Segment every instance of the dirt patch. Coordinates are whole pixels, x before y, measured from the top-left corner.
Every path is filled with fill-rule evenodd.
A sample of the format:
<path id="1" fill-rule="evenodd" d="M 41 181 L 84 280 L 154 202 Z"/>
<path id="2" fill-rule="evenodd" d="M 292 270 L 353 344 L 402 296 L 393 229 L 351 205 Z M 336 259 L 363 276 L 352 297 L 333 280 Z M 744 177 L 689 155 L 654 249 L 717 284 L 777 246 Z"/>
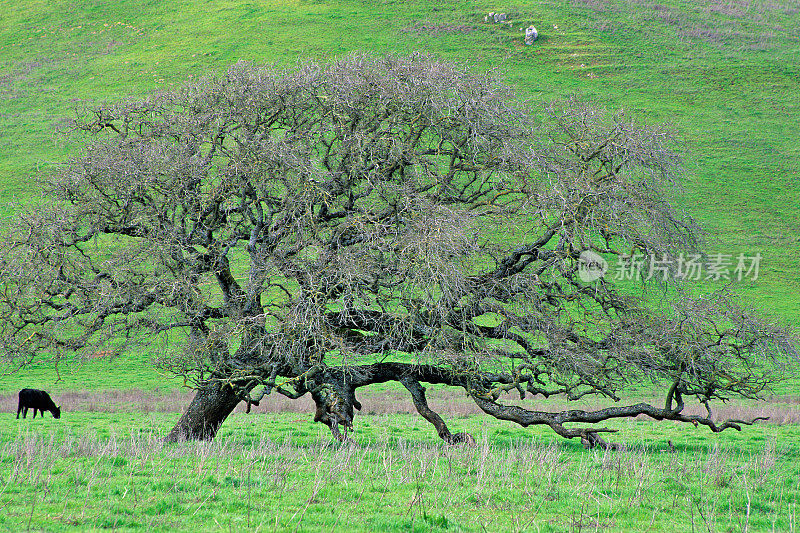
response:
<path id="1" fill-rule="evenodd" d="M 466 34 L 471 33 L 477 30 L 477 26 L 468 24 L 429 23 L 415 22 L 413 25 L 402 28 L 400 32 L 409 33 L 414 33 L 420 35 L 429 35 L 436 36 L 442 34 Z"/>
<path id="2" fill-rule="evenodd" d="M 608 11 L 608 3 L 604 0 L 571 0 L 571 4 L 572 6 L 585 8 L 595 12 L 602 13 Z"/>

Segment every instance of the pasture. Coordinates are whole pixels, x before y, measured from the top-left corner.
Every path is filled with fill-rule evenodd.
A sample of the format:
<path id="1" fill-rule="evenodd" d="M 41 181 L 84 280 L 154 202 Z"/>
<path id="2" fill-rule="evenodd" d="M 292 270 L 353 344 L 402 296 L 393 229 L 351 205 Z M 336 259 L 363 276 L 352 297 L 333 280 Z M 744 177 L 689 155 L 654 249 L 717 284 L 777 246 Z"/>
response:
<path id="1" fill-rule="evenodd" d="M 61 420 L 18 425 L 5 418 L 0 423 L 0 464 L 4 473 L 0 485 L 0 530 L 86 531 L 103 529 L 146 530 L 357 531 L 794 531 L 800 485 L 797 425 L 758 425 L 741 434 L 729 432 L 716 436 L 674 424 L 633 421 L 615 423 L 629 444 L 624 451 L 585 451 L 577 441 L 565 441 L 542 429 L 525 430 L 482 417 L 466 416 L 449 419 L 454 427 L 474 433 L 478 442 L 476 447 L 444 446 L 426 422 L 417 416 L 401 413 L 374 414 L 359 418 L 353 445 L 333 443 L 325 427 L 313 423 L 309 413 L 237 413 L 229 419 L 214 442 L 165 445 L 160 440 L 179 413 L 162 413 L 153 397 L 140 399 L 136 411 L 107 409 L 66 413 Z"/>
<path id="2" fill-rule="evenodd" d="M 524 429 L 480 415 L 462 399 L 442 392 L 431 401 L 456 431 L 471 431 L 479 443 L 473 448 L 443 446 L 430 426 L 388 387 L 375 391 L 356 420 L 355 445 L 332 444 L 327 428 L 311 421 L 312 404 L 270 400 L 249 415 L 237 411 L 224 425 L 215 442 L 166 445 L 160 442 L 190 399 L 178 380 L 157 373 L 148 363 L 161 347 L 139 353 L 66 355 L 57 365 L 42 362 L 20 370 L 0 367 L 0 531 L 179 530 L 328 531 L 346 529 L 369 531 L 796 531 L 800 486 L 798 382 L 790 376 L 764 405 L 732 404 L 722 408 L 746 416 L 771 415 L 771 422 L 717 435 L 688 426 L 642 420 L 613 422 L 623 452 L 588 451 L 543 429 Z M 478 2 L 369 1 L 150 2 L 145 0 L 52 2 L 12 0 L 0 8 L 0 212 L 6 220 L 21 204 L 42 201 L 35 180 L 81 148 L 74 138 L 56 133 L 78 100 L 114 100 L 177 87 L 186 79 L 220 72 L 240 60 L 289 66 L 304 57 L 324 59 L 356 50 L 405 53 L 424 50 L 483 69 L 495 68 L 532 106 L 574 93 L 647 122 L 669 122 L 682 139 L 688 180 L 677 194 L 683 207 L 704 225 L 712 253 L 763 255 L 759 279 L 736 284 L 734 290 L 771 317 L 800 327 L 797 285 L 800 269 L 800 4 L 797 0 L 706 0 L 698 1 L 596 0 L 498 5 Z M 62 419 L 15 421 L 16 391 L 25 386 L 47 389 L 64 408 Z M 484 24 L 485 12 L 506 10 L 512 25 Z M 524 46 L 521 27 L 537 26 L 540 38 L 534 46 Z M 544 406 L 564 407 L 553 399 Z"/>

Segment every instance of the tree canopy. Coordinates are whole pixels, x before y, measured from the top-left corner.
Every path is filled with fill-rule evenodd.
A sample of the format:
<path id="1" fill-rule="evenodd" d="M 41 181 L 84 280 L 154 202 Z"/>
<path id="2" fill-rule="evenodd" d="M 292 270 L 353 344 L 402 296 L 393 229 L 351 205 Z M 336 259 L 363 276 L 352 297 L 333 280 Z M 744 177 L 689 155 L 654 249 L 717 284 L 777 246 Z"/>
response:
<path id="1" fill-rule="evenodd" d="M 317 419 L 343 439 L 352 425 L 358 388 L 396 380 L 407 388 L 417 408 L 446 442 L 463 442 L 427 404 L 423 383 L 460 387 L 485 413 L 526 426 L 543 423 L 563 437 L 604 445 L 597 422 L 638 415 L 701 424 L 717 432 L 754 421 L 714 421 L 709 402 L 733 397 L 758 398 L 779 376 L 795 351 L 790 332 L 735 304 L 725 292 L 690 298 L 674 275 L 641 282 L 661 289 L 641 293 L 634 284 L 605 277 L 584 281 L 579 272 L 585 252 L 610 260 L 638 253 L 654 258 L 701 252 L 696 222 L 676 208 L 670 195 L 683 174 L 674 138 L 666 128 L 638 124 L 621 113 L 613 115 L 575 99 L 540 107 L 525 106 L 493 73 L 480 73 L 421 54 L 381 57 L 356 54 L 325 64 L 308 61 L 286 71 L 239 62 L 226 73 L 141 99 L 81 107 L 70 127 L 88 138 L 84 150 L 46 179 L 50 202 L 22 212 L 3 240 L 0 332 L 7 360 L 21 365 L 50 350 L 95 351 L 113 342 L 129 349 L 160 336 L 169 340 L 154 363 L 187 379 L 198 392 L 168 438 L 211 438 L 238 402 L 256 403 L 267 394 L 314 397 Z M 537 411 L 535 398 L 559 395 L 571 400 L 595 396 L 622 401 L 629 386 L 644 383 L 663 389 L 664 405 L 641 403 L 593 410 Z M 683 413 L 687 399 L 706 405 L 707 417 Z"/>

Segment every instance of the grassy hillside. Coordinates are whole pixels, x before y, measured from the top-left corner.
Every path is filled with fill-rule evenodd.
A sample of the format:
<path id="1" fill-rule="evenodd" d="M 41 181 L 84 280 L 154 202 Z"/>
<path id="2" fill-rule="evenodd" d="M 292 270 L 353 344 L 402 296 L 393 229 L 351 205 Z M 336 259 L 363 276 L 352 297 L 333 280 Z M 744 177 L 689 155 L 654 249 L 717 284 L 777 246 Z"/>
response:
<path id="1" fill-rule="evenodd" d="M 240 59 L 290 65 L 302 57 L 327 58 L 357 50 L 406 53 L 425 49 L 448 59 L 471 62 L 479 68 L 498 68 L 524 99 L 540 102 L 577 93 L 646 122 L 670 122 L 684 140 L 689 178 L 679 202 L 709 230 L 710 250 L 721 254 L 762 254 L 760 277 L 736 288 L 754 305 L 782 320 L 800 326 L 800 305 L 795 289 L 800 272 L 800 71 L 800 4 L 797 0 L 664 2 L 597 0 L 499 5 L 475 2 L 363 1 L 271 1 L 198 3 L 186 1 L 13 1 L 0 8 L 0 203 L 3 213 L 12 213 L 16 202 L 41 201 L 35 179 L 80 149 L 74 139 L 54 134 L 77 100 L 113 100 L 178 86 L 186 79 L 222 71 Z M 147 353 L 85 367 L 61 366 L 62 388 L 155 386 L 162 378 L 143 365 Z M 492 9 L 508 12 L 512 25 L 484 24 L 483 15 Z M 541 36 L 535 46 L 524 46 L 521 28 L 534 23 Z M 33 373 L 3 379 L 2 390 L 18 389 Z M 34 370 L 36 379 L 47 383 L 57 380 L 56 370 Z"/>
<path id="2" fill-rule="evenodd" d="M 122 0 L 114 2 L 6 1 L 0 17 L 0 202 L 8 213 L 9 203 L 36 198 L 35 176 L 75 152 L 73 140 L 53 135 L 78 99 L 117 99 L 172 87 L 191 77 L 222 71 L 239 59 L 288 65 L 303 57 L 326 58 L 357 50 L 406 53 L 415 50 L 429 50 L 445 58 L 475 63 L 480 68 L 499 68 L 523 98 L 541 101 L 577 93 L 647 121 L 670 122 L 684 139 L 689 180 L 680 201 L 710 232 L 710 250 L 727 254 L 763 254 L 759 279 L 738 289 L 755 305 L 796 325 L 800 324 L 800 304 L 793 290 L 800 272 L 800 147 L 797 137 L 800 126 L 800 3 L 796 0 L 665 2 L 602 0 L 529 3 L 503 6 L 473 2 L 292 2 L 286 1 L 212 2 Z M 488 10 L 504 10 L 510 15 L 511 25 L 484 24 L 483 17 Z M 524 46 L 520 29 L 533 22 L 541 35 L 535 46 Z"/>
<path id="3" fill-rule="evenodd" d="M 406 53 L 425 49 L 448 59 L 471 62 L 479 68 L 499 68 L 523 98 L 539 103 L 576 93 L 648 122 L 670 122 L 684 140 L 689 178 L 679 202 L 709 230 L 709 249 L 720 254 L 763 254 L 759 278 L 736 288 L 754 305 L 790 324 L 800 325 L 800 302 L 794 289 L 800 274 L 800 127 L 800 2 L 630 2 L 597 0 L 500 6 L 470 2 L 280 2 L 276 1 L 195 3 L 186 1 L 154 2 L 125 0 L 114 2 L 8 2 L 0 12 L 0 211 L 10 214 L 17 202 L 41 201 L 35 179 L 79 149 L 75 139 L 55 134 L 78 100 L 112 100 L 175 87 L 190 77 L 220 72 L 240 59 L 289 65 L 303 57 L 326 58 L 357 50 Z M 62 365 L 59 371 L 38 369 L 3 380 L 2 390 L 12 390 L 31 381 L 51 383 L 61 376 L 63 389 L 157 385 L 163 379 L 142 363 L 148 354 L 88 366 Z M 483 23 L 484 12 L 501 9 L 510 14 L 511 26 Z M 535 46 L 524 46 L 521 28 L 534 23 L 541 34 Z"/>
<path id="4" fill-rule="evenodd" d="M 177 86 L 190 77 L 220 72 L 240 59 L 289 65 L 303 57 L 328 58 L 355 50 L 407 53 L 414 50 L 429 50 L 445 58 L 474 63 L 479 68 L 499 68 L 522 97 L 539 103 L 576 93 L 644 121 L 671 123 L 684 141 L 688 181 L 679 202 L 709 230 L 709 250 L 725 254 L 763 254 L 759 278 L 737 286 L 751 304 L 780 319 L 800 326 L 800 303 L 795 289 L 800 273 L 800 41 L 800 2 L 793 0 L 747 2 L 743 0 L 657 3 L 596 0 L 499 6 L 474 2 L 294 2 L 278 1 L 197 3 L 186 1 L 46 2 L 7 1 L 0 12 L 0 211 L 12 213 L 16 202 L 40 201 L 35 179 L 78 150 L 75 139 L 55 134 L 78 100 L 113 100 Z M 141 364 L 147 353 L 87 369 L 63 364 L 64 388 L 96 388 L 114 375 L 127 377 L 108 386 L 155 386 L 162 378 Z M 488 10 L 506 10 L 512 25 L 485 24 L 482 17 Z M 535 46 L 524 46 L 521 28 L 534 23 L 541 34 Z M 4 379 L 4 391 L 26 384 L 30 373 Z M 35 370 L 38 380 L 55 382 L 57 372 Z"/>

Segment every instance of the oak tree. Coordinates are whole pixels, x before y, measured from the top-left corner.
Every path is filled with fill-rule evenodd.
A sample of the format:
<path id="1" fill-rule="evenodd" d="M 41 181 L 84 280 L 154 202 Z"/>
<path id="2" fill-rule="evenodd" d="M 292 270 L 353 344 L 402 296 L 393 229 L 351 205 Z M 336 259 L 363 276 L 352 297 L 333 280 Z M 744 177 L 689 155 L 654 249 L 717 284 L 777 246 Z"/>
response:
<path id="1" fill-rule="evenodd" d="M 699 252 L 697 224 L 677 209 L 671 197 L 682 172 L 673 136 L 663 127 L 643 125 L 576 100 L 536 107 L 525 105 L 492 73 L 481 73 L 422 54 L 381 57 L 357 54 L 324 64 L 308 61 L 288 70 L 239 63 L 223 74 L 143 98 L 81 107 L 70 127 L 87 138 L 84 149 L 46 179 L 47 201 L 20 212 L 4 239 L 1 261 L 0 333 L 8 364 L 22 365 L 55 350 L 80 354 L 110 347 L 133 350 L 163 338 L 155 364 L 184 377 L 197 392 L 167 439 L 210 439 L 239 402 L 256 403 L 268 393 L 296 398 L 310 393 L 317 407 L 315 418 L 343 440 L 352 426 L 358 390 L 378 383 L 401 382 L 419 411 L 448 443 L 470 440 L 468 434 L 454 433 L 428 405 L 423 383 L 459 387 L 487 414 L 523 425 L 546 425 L 562 436 L 605 447 L 603 420 L 641 415 L 708 426 L 715 433 L 753 420 L 713 420 L 710 404 L 733 397 L 758 398 L 779 376 L 794 349 L 789 332 L 734 304 L 724 292 L 690 298 L 673 274 L 636 283 L 580 274 L 587 256 L 613 262 L 636 253 L 657 259 Z M 577 400 L 595 396 L 623 404 L 592 410 L 537 411 L 535 400 L 554 396 Z M 628 387 L 644 383 L 662 392 L 663 403 L 623 403 Z M 707 417 L 683 412 L 688 400 L 706 405 Z"/>

